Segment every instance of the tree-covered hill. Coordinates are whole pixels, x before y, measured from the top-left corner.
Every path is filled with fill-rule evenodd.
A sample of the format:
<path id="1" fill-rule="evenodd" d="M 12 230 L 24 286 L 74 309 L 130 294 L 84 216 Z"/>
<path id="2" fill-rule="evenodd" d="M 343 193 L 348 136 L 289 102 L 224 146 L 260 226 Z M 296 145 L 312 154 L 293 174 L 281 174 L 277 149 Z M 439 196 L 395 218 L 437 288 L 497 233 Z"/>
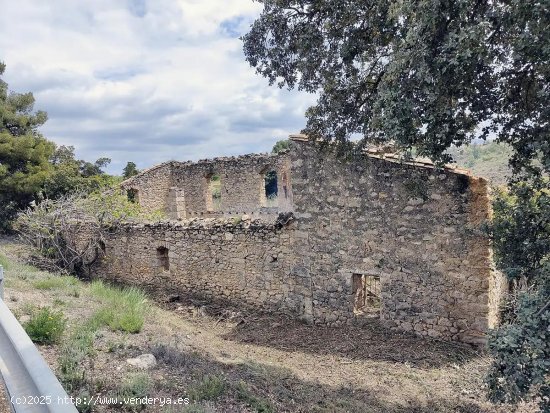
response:
<path id="1" fill-rule="evenodd" d="M 488 142 L 483 144 L 475 144 L 458 148 L 454 147 L 447 151 L 453 158 L 457 165 L 462 168 L 469 169 L 474 175 L 484 177 L 490 180 L 493 186 L 498 186 L 505 185 L 512 173 L 508 163 L 513 150 L 507 145 L 494 142 Z"/>

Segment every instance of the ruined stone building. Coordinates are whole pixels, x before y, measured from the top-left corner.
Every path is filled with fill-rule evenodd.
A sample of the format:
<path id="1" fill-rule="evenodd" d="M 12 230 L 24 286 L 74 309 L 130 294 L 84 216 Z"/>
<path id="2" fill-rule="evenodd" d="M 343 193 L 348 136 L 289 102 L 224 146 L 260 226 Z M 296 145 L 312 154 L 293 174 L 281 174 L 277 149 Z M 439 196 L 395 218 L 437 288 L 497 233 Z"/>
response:
<path id="1" fill-rule="evenodd" d="M 170 220 L 146 224 L 129 223 L 111 232 L 105 246 L 105 255 L 95 271 L 105 278 L 168 292 L 186 293 L 292 315 L 311 323 L 331 326 L 350 323 L 358 317 L 377 317 L 390 327 L 426 336 L 477 344 L 485 342 L 487 330 L 497 323 L 497 308 L 503 281 L 494 270 L 490 243 L 479 228 L 491 216 L 487 181 L 455 169 L 438 169 L 423 163 L 404 163 L 390 157 L 366 155 L 344 160 L 330 155 L 298 134 L 291 138 L 291 149 L 285 153 L 250 155 L 193 162 L 167 162 L 149 169 L 126 181 L 122 185 L 128 196 L 148 211 L 162 210 Z"/>

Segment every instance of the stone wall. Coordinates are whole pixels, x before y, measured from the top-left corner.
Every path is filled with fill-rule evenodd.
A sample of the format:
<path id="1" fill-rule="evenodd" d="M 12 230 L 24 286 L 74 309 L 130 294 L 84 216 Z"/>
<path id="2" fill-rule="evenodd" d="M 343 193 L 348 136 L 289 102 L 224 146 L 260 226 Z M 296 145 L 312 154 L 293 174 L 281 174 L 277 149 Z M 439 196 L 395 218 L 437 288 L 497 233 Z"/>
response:
<path id="1" fill-rule="evenodd" d="M 264 177 L 267 172 L 273 171 L 277 173 L 279 210 L 288 210 L 292 204 L 291 200 L 292 194 L 289 180 L 285 183 L 284 176 L 289 177 L 289 158 L 287 154 L 281 155 L 248 155 L 230 158 L 217 158 L 212 160 L 186 163 L 177 163 L 173 171 L 173 186 L 181 189 L 185 197 L 185 208 L 187 216 L 197 216 L 215 213 L 219 215 L 269 213 L 264 202 L 265 195 Z M 221 192 L 221 206 L 216 212 L 209 201 L 211 194 L 209 190 L 210 177 L 215 175 L 220 176 Z"/>
<path id="2" fill-rule="evenodd" d="M 279 212 L 286 212 L 292 210 L 292 184 L 290 178 L 290 159 L 288 154 L 275 155 L 261 154 L 253 154 L 236 157 L 220 158 L 195 162 L 180 162 L 172 161 L 149 169 L 123 182 L 121 187 L 136 193 L 136 200 L 146 212 L 163 211 L 168 218 L 175 220 L 191 217 L 219 217 L 243 214 L 258 215 L 275 215 Z M 267 205 L 265 193 L 265 174 L 274 171 L 277 176 L 277 198 L 273 205 Z M 217 176 L 220 180 L 221 199 L 219 207 L 215 208 L 212 202 L 211 176 Z"/>
<path id="3" fill-rule="evenodd" d="M 127 225 L 111 233 L 106 243 L 106 252 L 97 272 L 107 278 L 163 291 L 177 291 L 224 299 L 291 314 L 312 323 L 326 325 L 350 324 L 357 318 L 378 316 L 389 326 L 421 335 L 476 344 L 485 342 L 487 330 L 496 324 L 501 290 L 506 287 L 502 277 L 494 271 L 489 241 L 479 229 L 490 216 L 490 202 L 487 181 L 452 169 L 437 169 L 427 164 L 400 163 L 393 159 L 363 155 L 344 160 L 333 156 L 311 143 L 298 138 L 293 141 L 289 152 L 281 155 L 251 155 L 190 163 L 172 162 L 147 171 L 123 184 L 138 189 L 140 204 L 147 208 L 164 208 L 171 218 L 184 221 L 158 224 Z M 264 174 L 272 169 L 278 172 L 278 207 L 266 208 L 264 198 Z M 208 204 L 208 179 L 213 173 L 221 177 L 221 208 L 214 212 Z M 275 222 L 278 212 L 293 211 L 295 219 L 284 219 L 285 223 Z"/>
<path id="4" fill-rule="evenodd" d="M 345 161 L 329 156 L 308 143 L 296 143 L 291 151 L 295 211 L 297 219 L 297 237 L 303 241 L 293 249 L 303 252 L 297 258 L 312 286 L 311 320 L 320 324 L 337 324 L 349 322 L 353 315 L 354 300 L 353 273 L 379 278 L 381 291 L 380 317 L 390 325 L 419 334 L 473 343 L 483 342 L 488 328 L 493 326 L 496 320 L 492 317 L 496 301 L 489 301 L 490 283 L 498 278 L 493 271 L 489 241 L 480 231 L 481 224 L 489 217 L 490 207 L 487 181 L 448 169 L 438 170 L 426 165 L 403 164 L 370 156 L 364 156 Z"/>
<path id="5" fill-rule="evenodd" d="M 170 189 L 172 186 L 172 170 L 175 162 L 167 162 L 148 169 L 137 175 L 124 181 L 121 185 L 123 190 L 132 192 L 136 202 L 138 202 L 144 211 L 150 213 L 161 211 L 168 214 L 173 206 L 170 199 Z"/>
<path id="6" fill-rule="evenodd" d="M 97 270 L 105 278 L 116 282 L 139 285 L 149 290 L 171 293 L 188 293 L 199 296 L 230 300 L 260 308 L 296 314 L 298 304 L 292 292 L 293 281 L 290 276 L 293 255 L 290 249 L 291 228 L 282 229 L 278 225 L 246 220 L 240 221 L 219 219 L 190 220 L 184 223 L 129 224 L 109 234 L 106 244 L 105 256 Z"/>

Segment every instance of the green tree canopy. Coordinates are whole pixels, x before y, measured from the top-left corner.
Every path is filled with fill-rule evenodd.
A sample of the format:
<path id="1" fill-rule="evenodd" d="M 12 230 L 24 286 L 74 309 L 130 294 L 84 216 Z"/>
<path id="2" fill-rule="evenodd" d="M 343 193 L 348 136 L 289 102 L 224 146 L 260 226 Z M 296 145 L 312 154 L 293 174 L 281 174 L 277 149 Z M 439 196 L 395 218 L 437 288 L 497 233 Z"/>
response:
<path id="1" fill-rule="evenodd" d="M 130 161 L 129 160 L 123 170 L 123 179 L 127 179 L 138 174 L 139 172 L 135 163 Z"/>
<path id="2" fill-rule="evenodd" d="M 74 152 L 74 146 L 57 146 L 49 161 L 53 166 L 53 170 L 43 189 L 43 194 L 44 198 L 55 199 L 75 191 L 87 193 L 115 184 L 120 180 L 116 178 L 105 173 L 102 168 L 109 164 L 111 159 L 105 158 L 100 158 L 94 163 L 89 162 L 77 159 Z"/>
<path id="3" fill-rule="evenodd" d="M 278 153 L 285 150 L 289 149 L 290 145 L 290 141 L 287 139 L 285 140 L 280 140 L 276 142 L 272 149 L 272 153 Z"/>
<path id="4" fill-rule="evenodd" d="M 55 149 L 55 145 L 43 137 L 37 130 L 47 119 L 46 113 L 41 111 L 33 112 L 34 100 L 32 93 L 9 93 L 7 84 L 0 78 L 0 218 L 0 228 L 5 227 L 7 222 L 12 218 L 17 210 L 28 205 L 40 191 L 52 173 L 53 168 L 49 161 Z M 0 75 L 4 74 L 5 64 L 0 64 Z"/>
<path id="5" fill-rule="evenodd" d="M 0 230 L 8 229 L 17 212 L 27 207 L 34 201 L 39 201 L 46 198 L 53 199 L 76 190 L 88 192 L 113 184 L 116 179 L 104 173 L 103 168 L 111 162 L 109 158 L 100 158 L 94 163 L 76 159 L 73 146 L 57 146 L 41 135 L 38 129 L 48 119 L 44 111 L 33 111 L 34 99 L 32 93 L 16 93 L 8 91 L 8 85 L 0 78 Z M 0 76 L 4 73 L 5 65 L 0 62 Z"/>
<path id="6" fill-rule="evenodd" d="M 419 155 L 442 161 L 449 161 L 446 150 L 453 144 L 458 146 L 494 134 L 499 141 L 509 143 L 514 150 L 511 162 L 516 168 L 538 173 L 540 168 L 532 164 L 533 159 L 542 157 L 545 169 L 550 171 L 550 104 L 550 37 L 548 33 L 550 10 L 547 3 L 533 0 L 467 0 L 451 1 L 429 0 L 372 1 L 332 0 L 259 0 L 264 6 L 263 12 L 243 38 L 246 60 L 271 83 L 319 94 L 317 104 L 308 110 L 305 134 L 345 142 L 354 134 L 362 134 L 362 145 L 391 141 L 404 151 L 416 148 Z"/>

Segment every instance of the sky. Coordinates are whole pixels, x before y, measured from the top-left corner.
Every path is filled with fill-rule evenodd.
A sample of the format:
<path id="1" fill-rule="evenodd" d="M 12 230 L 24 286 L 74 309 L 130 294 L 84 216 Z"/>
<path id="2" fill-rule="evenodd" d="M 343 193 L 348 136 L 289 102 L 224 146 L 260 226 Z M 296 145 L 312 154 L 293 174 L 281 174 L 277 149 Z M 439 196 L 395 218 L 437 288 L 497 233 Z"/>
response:
<path id="1" fill-rule="evenodd" d="M 0 0 L 0 58 L 7 66 L 3 79 L 12 91 L 34 93 L 36 109 L 47 111 L 49 120 L 40 129 L 44 136 L 60 145 L 74 145 L 78 158 L 94 161 L 100 157 L 111 157 L 110 173 L 120 174 L 126 162 L 133 161 L 142 169 L 167 160 L 194 160 L 223 156 L 269 151 L 275 142 L 301 130 L 305 125 L 304 111 L 314 102 L 314 96 L 271 86 L 245 61 L 240 38 L 261 11 L 261 4 L 248 0 Z"/>

